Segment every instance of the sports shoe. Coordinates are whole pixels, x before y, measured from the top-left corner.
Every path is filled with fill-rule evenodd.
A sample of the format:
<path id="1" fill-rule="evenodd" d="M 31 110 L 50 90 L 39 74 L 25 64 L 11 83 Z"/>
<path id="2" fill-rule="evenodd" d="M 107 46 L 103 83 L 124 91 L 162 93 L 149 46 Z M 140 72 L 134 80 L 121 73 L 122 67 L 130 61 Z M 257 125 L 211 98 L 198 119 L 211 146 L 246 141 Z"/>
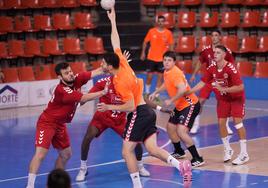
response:
<path id="1" fill-rule="evenodd" d="M 227 124 L 226 126 L 228 134 L 228 135 L 232 135 L 233 133 L 233 132 L 229 125 Z"/>
<path id="2" fill-rule="evenodd" d="M 186 161 L 182 161 L 180 164 L 180 172 L 183 177 L 183 182 L 184 188 L 188 188 L 191 187 L 192 181 L 192 166 L 190 161 L 188 160 L 184 160 Z"/>
<path id="3" fill-rule="evenodd" d="M 186 157 L 186 156 L 185 152 L 182 153 L 174 152 L 170 155 L 173 157 L 177 159 L 181 159 L 185 157 Z"/>
<path id="4" fill-rule="evenodd" d="M 224 152 L 224 162 L 229 162 L 227 161 L 231 160 L 232 156 L 234 152 L 232 149 L 225 149 Z"/>
<path id="5" fill-rule="evenodd" d="M 193 126 L 190 130 L 191 135 L 192 134 L 196 134 L 198 131 L 200 127 L 199 124 L 195 123 L 194 124 Z"/>
<path id="6" fill-rule="evenodd" d="M 82 169 L 80 168 L 78 175 L 76 177 L 76 181 L 85 181 L 85 179 L 88 173 L 87 169 Z"/>
<path id="7" fill-rule="evenodd" d="M 143 165 L 141 166 L 139 166 L 139 175 L 143 177 L 149 177 L 150 176 L 150 172 L 148 170 L 147 171 Z"/>
<path id="8" fill-rule="evenodd" d="M 243 154 L 240 153 L 236 159 L 232 161 L 232 164 L 235 165 L 241 165 L 247 162 L 248 160 L 249 162 L 249 157 L 247 153 L 241 153 Z"/>
<path id="9" fill-rule="evenodd" d="M 191 164 L 193 168 L 196 167 L 198 167 L 204 164 L 205 164 L 205 163 L 202 157 L 198 157 L 200 158 L 194 158 L 191 160 Z"/>

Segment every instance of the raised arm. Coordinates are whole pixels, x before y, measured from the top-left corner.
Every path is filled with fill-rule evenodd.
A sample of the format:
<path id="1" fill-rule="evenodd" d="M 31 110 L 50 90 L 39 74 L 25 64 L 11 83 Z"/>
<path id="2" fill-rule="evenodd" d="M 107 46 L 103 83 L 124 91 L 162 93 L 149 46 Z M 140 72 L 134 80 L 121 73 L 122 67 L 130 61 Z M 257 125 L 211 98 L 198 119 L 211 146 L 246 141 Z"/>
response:
<path id="1" fill-rule="evenodd" d="M 201 65 L 201 63 L 198 59 L 198 61 L 196 61 L 194 65 L 194 69 L 192 75 L 190 79 L 190 83 L 191 83 L 195 80 L 195 76 L 200 69 Z"/>
<path id="2" fill-rule="evenodd" d="M 111 23 L 111 41 L 113 48 L 114 51 L 119 48 L 120 48 L 120 40 L 116 24 L 116 16 L 114 7 L 109 11 L 107 11 L 107 14 L 109 19 Z"/>

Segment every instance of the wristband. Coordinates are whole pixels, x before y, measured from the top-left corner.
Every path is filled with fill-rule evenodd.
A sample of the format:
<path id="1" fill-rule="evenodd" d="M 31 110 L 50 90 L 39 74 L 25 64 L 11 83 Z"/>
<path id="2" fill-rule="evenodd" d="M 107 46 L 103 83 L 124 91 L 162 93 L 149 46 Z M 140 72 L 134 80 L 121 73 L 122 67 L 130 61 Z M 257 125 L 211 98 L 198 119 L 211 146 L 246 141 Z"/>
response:
<path id="1" fill-rule="evenodd" d="M 162 108 L 161 106 L 157 105 L 156 108 L 156 110 L 160 111 Z"/>

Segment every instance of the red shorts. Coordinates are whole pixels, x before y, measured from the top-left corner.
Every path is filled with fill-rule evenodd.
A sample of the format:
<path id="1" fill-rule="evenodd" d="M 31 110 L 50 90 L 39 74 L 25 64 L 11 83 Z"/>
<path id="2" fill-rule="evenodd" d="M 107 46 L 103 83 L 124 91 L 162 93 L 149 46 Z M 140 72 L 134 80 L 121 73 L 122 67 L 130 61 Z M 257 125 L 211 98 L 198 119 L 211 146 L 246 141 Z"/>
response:
<path id="1" fill-rule="evenodd" d="M 239 99 L 231 100 L 230 101 L 220 100 L 217 101 L 217 112 L 218 118 L 225 118 L 230 117 L 243 118 L 245 114 L 245 99 L 243 98 Z"/>
<path id="2" fill-rule="evenodd" d="M 92 126 L 96 127 L 99 131 L 99 133 L 96 137 L 100 136 L 107 128 L 110 128 L 113 129 L 121 138 L 123 135 L 126 123 L 126 114 L 122 112 L 113 112 L 109 111 L 103 112 L 96 111 L 89 125 Z"/>
<path id="3" fill-rule="evenodd" d="M 205 84 L 205 86 L 201 89 L 199 94 L 199 98 L 208 99 L 209 99 L 210 95 L 210 94 L 213 90 L 213 88 L 211 84 Z"/>
<path id="4" fill-rule="evenodd" d="M 70 141 L 66 126 L 66 124 L 62 124 L 51 121 L 50 121 L 43 115 L 41 115 L 37 123 L 36 135 L 35 144 L 36 147 L 42 147 L 48 149 L 49 149 L 51 142 L 53 146 L 53 147 L 57 149 L 62 150 L 70 146 Z"/>

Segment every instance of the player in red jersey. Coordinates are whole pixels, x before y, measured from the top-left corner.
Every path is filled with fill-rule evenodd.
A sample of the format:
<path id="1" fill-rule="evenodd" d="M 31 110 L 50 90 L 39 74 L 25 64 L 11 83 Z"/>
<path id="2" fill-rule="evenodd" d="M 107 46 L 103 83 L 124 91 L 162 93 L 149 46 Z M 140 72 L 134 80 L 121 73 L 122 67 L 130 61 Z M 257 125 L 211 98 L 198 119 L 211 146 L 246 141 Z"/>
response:
<path id="1" fill-rule="evenodd" d="M 108 128 L 113 129 L 121 138 L 123 135 L 126 122 L 126 112 L 114 111 L 109 110 L 104 112 L 96 111 L 89 125 L 81 146 L 81 164 L 79 172 L 76 178 L 76 181 L 84 181 L 87 174 L 87 163 L 88 153 L 91 141 L 96 137 L 98 137 Z M 99 91 L 103 90 L 106 84 L 108 83 L 108 93 L 98 99 L 100 103 L 111 104 L 116 104 L 114 105 L 122 104 L 121 98 L 116 93 L 113 83 L 113 76 L 108 76 L 110 77 L 103 78 L 97 81 L 95 85 L 90 89 L 90 93 Z M 138 161 L 139 173 L 142 176 L 150 176 L 150 174 L 144 167 L 142 161 L 142 147 L 139 143 L 135 149 L 136 153 L 136 157 Z"/>
<path id="2" fill-rule="evenodd" d="M 51 144 L 57 149 L 59 154 L 55 164 L 55 168 L 59 168 L 64 169 L 65 165 L 71 156 L 71 150 L 69 136 L 67 131 L 66 124 L 67 123 L 71 122 L 76 110 L 78 103 L 82 102 L 84 103 L 88 101 L 102 96 L 107 93 L 107 87 L 103 90 L 93 93 L 87 94 L 83 94 L 80 92 L 82 85 L 86 84 L 92 77 L 102 74 L 102 69 L 97 69 L 90 72 L 85 72 L 75 75 L 72 71 L 68 63 L 61 63 L 55 66 L 55 71 L 59 78 L 60 82 L 55 89 L 54 93 L 47 107 L 42 114 L 41 114 L 37 123 L 35 144 L 36 150 L 29 167 L 29 172 L 27 188 L 33 188 L 34 186 L 36 175 L 41 163 L 47 154 Z"/>
<path id="3" fill-rule="evenodd" d="M 212 63 L 214 59 L 214 55 L 215 47 L 216 46 L 221 44 L 221 32 L 218 30 L 214 30 L 211 32 L 212 44 L 213 45 L 207 46 L 203 49 L 202 50 L 199 57 L 199 61 L 195 64 L 194 70 L 190 79 L 190 83 L 191 83 L 195 80 L 195 76 L 201 68 L 201 67 L 206 68 Z M 200 90 L 199 97 L 199 101 L 201 105 L 201 110 L 199 114 L 196 118 L 195 122 L 190 132 L 190 133 L 195 134 L 196 134 L 199 128 L 200 114 L 202 110 L 202 108 L 206 100 L 209 99 L 212 88 L 210 84 L 208 84 Z M 227 47 L 226 57 L 225 55 L 225 60 L 231 63 L 235 63 L 234 56 L 233 58 L 232 53 Z M 227 125 L 228 134 L 232 134 L 233 133 L 231 129 L 229 127 L 228 122 L 227 120 L 226 127 Z"/>
<path id="4" fill-rule="evenodd" d="M 240 139 L 240 146 L 241 150 L 240 153 L 236 159 L 231 162 L 235 165 L 239 165 L 243 164 L 249 160 L 249 158 L 246 147 L 246 130 L 243 124 L 243 119 L 245 112 L 245 99 L 244 86 L 240 75 L 235 66 L 231 63 L 225 60 L 227 49 L 223 45 L 219 45 L 215 47 L 215 54 L 214 52 L 215 61 L 212 62 L 198 84 L 188 92 L 186 94 L 198 91 L 207 84 L 211 85 L 216 96 L 217 102 L 217 111 L 218 121 L 220 129 L 220 133 L 224 146 L 224 162 L 228 162 L 232 158 L 233 152 L 232 148 L 230 147 L 227 130 L 225 125 L 228 117 L 232 117 Z"/>

